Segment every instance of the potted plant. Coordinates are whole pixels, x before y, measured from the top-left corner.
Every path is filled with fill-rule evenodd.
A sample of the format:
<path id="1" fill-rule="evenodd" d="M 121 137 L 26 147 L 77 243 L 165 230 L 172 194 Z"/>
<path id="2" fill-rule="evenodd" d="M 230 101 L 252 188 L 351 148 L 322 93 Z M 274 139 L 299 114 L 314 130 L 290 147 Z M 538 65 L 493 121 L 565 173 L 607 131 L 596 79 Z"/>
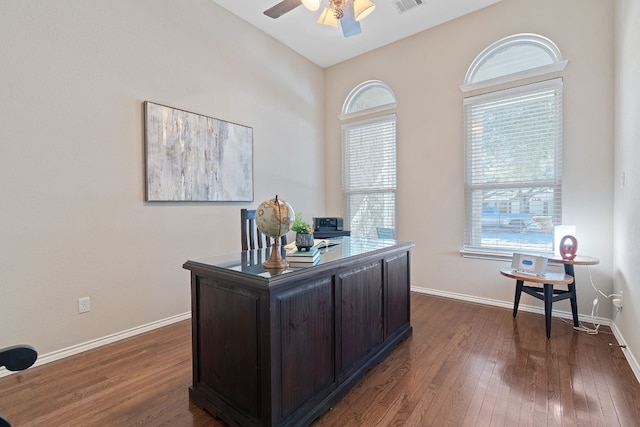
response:
<path id="1" fill-rule="evenodd" d="M 305 250 L 309 251 L 314 244 L 313 228 L 310 224 L 303 220 L 301 213 L 296 213 L 294 221 L 291 228 L 296 234 L 296 246 L 299 251 Z"/>

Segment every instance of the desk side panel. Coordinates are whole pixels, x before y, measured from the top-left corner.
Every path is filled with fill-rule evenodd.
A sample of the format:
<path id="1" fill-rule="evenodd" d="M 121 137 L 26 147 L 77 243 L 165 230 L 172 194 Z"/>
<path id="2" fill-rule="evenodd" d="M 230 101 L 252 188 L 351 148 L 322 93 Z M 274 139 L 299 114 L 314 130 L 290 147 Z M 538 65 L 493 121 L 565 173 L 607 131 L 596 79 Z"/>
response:
<path id="1" fill-rule="evenodd" d="M 199 283 L 197 307 L 198 348 L 199 372 L 195 375 L 200 381 L 193 387 L 207 393 L 212 392 L 223 401 L 232 402 L 235 407 L 246 416 L 258 418 L 260 414 L 259 400 L 260 380 L 257 368 L 259 359 L 258 320 L 259 294 L 207 278 L 199 277 Z"/>
<path id="2" fill-rule="evenodd" d="M 385 322 L 386 326 L 385 331 L 385 339 L 386 339 L 402 328 L 407 327 L 410 323 L 410 278 L 409 251 L 390 258 L 386 259 L 384 263 L 385 277 L 385 289 L 386 311 Z"/>
<path id="3" fill-rule="evenodd" d="M 383 282 L 381 261 L 377 260 L 367 265 L 356 267 L 340 273 L 337 278 L 340 309 L 339 337 L 340 351 L 338 358 L 340 362 L 339 368 L 340 376 L 345 375 L 348 369 L 354 366 L 383 342 L 383 294 L 382 290 Z"/>
<path id="4" fill-rule="evenodd" d="M 276 313 L 279 318 L 277 332 L 280 336 L 281 362 L 279 368 L 281 375 L 281 418 L 286 419 L 299 409 L 304 411 L 308 409 L 305 405 L 312 401 L 314 397 L 331 387 L 334 382 L 334 297 L 332 276 L 301 283 L 289 290 L 278 295 Z"/>

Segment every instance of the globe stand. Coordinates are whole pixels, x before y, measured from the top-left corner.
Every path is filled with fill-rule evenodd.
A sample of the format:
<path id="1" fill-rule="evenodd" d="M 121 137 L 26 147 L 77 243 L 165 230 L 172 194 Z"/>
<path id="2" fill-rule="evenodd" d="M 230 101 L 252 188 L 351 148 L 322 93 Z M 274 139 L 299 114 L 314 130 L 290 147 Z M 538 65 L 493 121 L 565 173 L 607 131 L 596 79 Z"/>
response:
<path id="1" fill-rule="evenodd" d="M 260 204 L 256 212 L 256 225 L 259 231 L 268 237 L 274 239 L 269 259 L 262 264 L 263 268 L 270 270 L 270 273 L 277 273 L 282 271 L 289 266 L 285 259 L 281 256 L 280 242 L 280 238 L 290 230 L 291 224 L 295 218 L 295 213 L 289 204 L 283 200 L 279 200 L 277 194 L 274 199 L 266 200 Z"/>
<path id="2" fill-rule="evenodd" d="M 271 270 L 281 270 L 286 269 L 289 265 L 286 260 L 282 258 L 281 253 L 279 239 L 276 238 L 276 240 L 271 247 L 271 252 L 270 256 L 268 260 L 262 264 L 263 268 Z"/>

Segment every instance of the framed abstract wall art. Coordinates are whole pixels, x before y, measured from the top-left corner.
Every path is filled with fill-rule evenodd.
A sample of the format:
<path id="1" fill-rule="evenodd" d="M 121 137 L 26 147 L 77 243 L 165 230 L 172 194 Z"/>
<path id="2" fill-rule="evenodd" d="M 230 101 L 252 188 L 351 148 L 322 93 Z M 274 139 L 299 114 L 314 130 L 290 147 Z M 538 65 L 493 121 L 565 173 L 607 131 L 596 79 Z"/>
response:
<path id="1" fill-rule="evenodd" d="M 253 128 L 145 101 L 144 106 L 146 170 L 146 201 L 253 201 Z"/>

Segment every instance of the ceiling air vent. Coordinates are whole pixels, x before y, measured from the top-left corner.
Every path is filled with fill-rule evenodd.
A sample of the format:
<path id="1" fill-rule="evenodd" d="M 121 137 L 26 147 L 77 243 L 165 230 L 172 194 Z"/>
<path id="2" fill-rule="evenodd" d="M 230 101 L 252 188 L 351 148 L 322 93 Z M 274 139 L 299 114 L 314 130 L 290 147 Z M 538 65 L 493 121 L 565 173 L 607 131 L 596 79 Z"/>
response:
<path id="1" fill-rule="evenodd" d="M 395 6 L 399 13 L 403 13 L 422 4 L 423 4 L 423 0 L 394 0 L 393 2 Z"/>

